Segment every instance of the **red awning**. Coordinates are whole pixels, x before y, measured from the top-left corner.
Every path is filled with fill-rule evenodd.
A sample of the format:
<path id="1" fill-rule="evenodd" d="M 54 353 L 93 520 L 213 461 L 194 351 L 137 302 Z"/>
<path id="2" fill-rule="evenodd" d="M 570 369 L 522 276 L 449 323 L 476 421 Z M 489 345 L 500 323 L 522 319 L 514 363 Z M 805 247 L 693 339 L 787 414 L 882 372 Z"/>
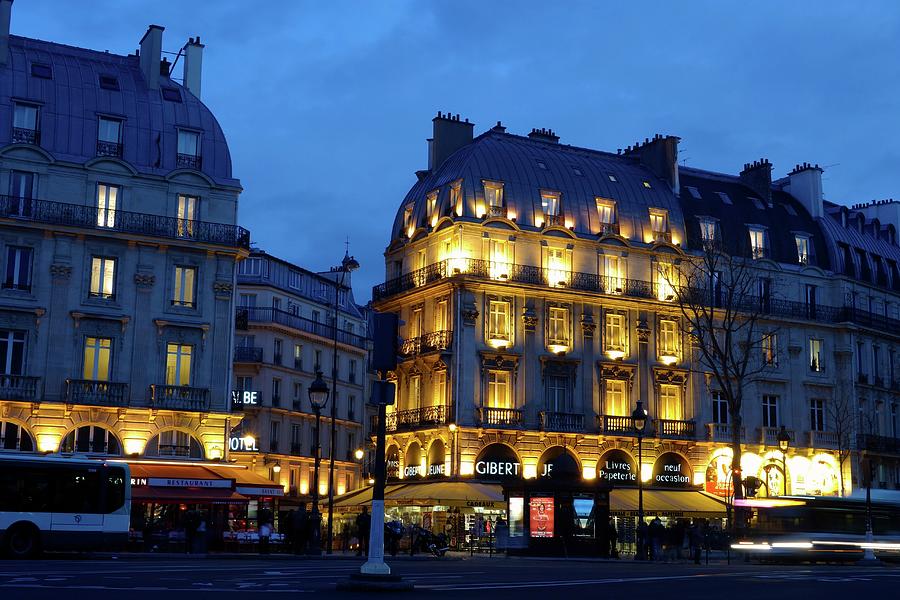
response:
<path id="1" fill-rule="evenodd" d="M 249 499 L 235 491 L 235 479 L 231 477 L 224 477 L 218 473 L 202 465 L 169 464 L 136 462 L 129 464 L 132 478 L 132 499 L 136 501 L 167 503 L 246 503 Z"/>
<path id="2" fill-rule="evenodd" d="M 151 502 L 170 504 L 175 503 L 248 503 L 248 498 L 229 489 L 184 488 L 148 486 L 134 486 L 132 490 L 132 501 Z"/>

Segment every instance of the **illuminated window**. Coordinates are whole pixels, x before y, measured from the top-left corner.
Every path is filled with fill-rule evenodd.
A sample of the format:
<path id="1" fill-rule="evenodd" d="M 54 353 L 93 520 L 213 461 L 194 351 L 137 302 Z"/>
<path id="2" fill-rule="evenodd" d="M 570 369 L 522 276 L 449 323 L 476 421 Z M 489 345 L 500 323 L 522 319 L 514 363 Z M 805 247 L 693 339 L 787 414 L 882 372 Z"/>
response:
<path id="1" fill-rule="evenodd" d="M 192 355 L 193 347 L 189 345 L 169 343 L 167 344 L 166 367 L 166 385 L 175 386 L 187 386 L 191 384 L 192 366 Z"/>
<path id="2" fill-rule="evenodd" d="M 677 275 L 677 271 L 671 263 L 659 261 L 655 270 L 656 282 L 656 295 L 658 300 L 663 301 L 670 302 L 675 299 L 675 286 Z"/>
<path id="3" fill-rule="evenodd" d="M 501 300 L 489 300 L 489 307 L 488 330 L 488 341 L 495 344 L 501 342 L 505 342 L 509 343 L 511 341 L 510 322 L 510 302 Z"/>
<path id="4" fill-rule="evenodd" d="M 450 324 L 448 308 L 448 300 L 442 299 L 435 302 L 434 313 L 434 331 L 445 331 L 450 329 Z"/>
<path id="5" fill-rule="evenodd" d="M 659 354 L 661 359 L 670 361 L 677 358 L 678 352 L 678 324 L 675 320 L 662 319 L 659 323 Z"/>
<path id="6" fill-rule="evenodd" d="M 424 331 L 423 327 L 424 323 L 424 310 L 421 305 L 413 308 L 411 312 L 408 334 L 408 338 L 416 338 L 423 335 Z"/>
<path id="7" fill-rule="evenodd" d="M 501 183 L 489 181 L 484 181 L 484 195 L 485 201 L 492 215 L 498 215 L 502 213 L 499 209 L 503 207 L 503 184 Z"/>
<path id="8" fill-rule="evenodd" d="M 598 213 L 598 217 L 601 224 L 605 225 L 609 225 L 616 222 L 615 207 L 615 202 L 612 200 L 601 198 L 596 198 L 596 205 Z"/>
<path id="9" fill-rule="evenodd" d="M 510 372 L 506 371 L 490 370 L 487 374 L 488 383 L 487 398 L 487 406 L 490 408 L 496 408 L 507 409 L 511 408 Z"/>
<path id="10" fill-rule="evenodd" d="M 810 261 L 810 240 L 808 236 L 802 235 L 795 235 L 795 241 L 797 250 L 798 262 L 801 264 L 808 265 Z"/>
<path id="11" fill-rule="evenodd" d="M 607 353 L 617 353 L 616 358 L 620 358 L 626 354 L 625 315 L 620 313 L 607 312 L 605 316 L 604 349 Z"/>
<path id="12" fill-rule="evenodd" d="M 409 235 L 410 237 L 414 230 L 413 217 L 413 205 L 408 205 L 404 210 L 404 228 L 406 229 L 408 237 Z"/>
<path id="13" fill-rule="evenodd" d="M 661 234 L 668 231 L 667 211 L 659 209 L 650 209 L 649 212 L 651 231 L 655 234 Z"/>
<path id="14" fill-rule="evenodd" d="M 661 413 L 661 418 L 669 420 L 683 420 L 683 415 L 681 401 L 681 389 L 678 385 L 661 384 L 659 387 L 659 402 Z"/>
<path id="15" fill-rule="evenodd" d="M 427 205 L 427 217 L 432 224 L 436 221 L 437 213 L 437 208 L 438 192 L 433 192 L 428 195 L 426 199 Z"/>
<path id="16" fill-rule="evenodd" d="M 93 256 L 92 260 L 90 286 L 90 296 L 98 298 L 111 299 L 115 299 L 115 276 L 117 260 L 114 258 Z"/>
<path id="17" fill-rule="evenodd" d="M 603 254 L 601 260 L 601 268 L 604 279 L 604 289 L 607 293 L 622 294 L 624 287 L 624 267 L 625 259 L 617 255 L 607 254 Z"/>
<path id="18" fill-rule="evenodd" d="M 570 344 L 569 317 L 569 311 L 568 307 L 553 306 L 548 307 L 548 347 L 553 351 L 562 351 L 568 348 Z"/>
<path id="19" fill-rule="evenodd" d="M 505 280 L 509 279 L 510 263 L 510 242 L 506 240 L 492 239 L 489 242 L 490 264 L 490 274 L 491 278 Z"/>
<path id="20" fill-rule="evenodd" d="M 778 364 L 777 349 L 777 334 L 773 333 L 763 334 L 761 342 L 762 356 L 764 364 L 775 366 Z"/>
<path id="21" fill-rule="evenodd" d="M 98 209 L 97 216 L 97 226 L 101 227 L 110 228 L 115 226 L 115 218 L 120 188 L 117 186 L 100 183 L 97 187 L 97 205 Z"/>
<path id="22" fill-rule="evenodd" d="M 461 192 L 461 182 L 458 182 L 450 186 L 450 205 L 455 211 L 458 216 L 462 216 L 463 210 Z"/>
<path id="23" fill-rule="evenodd" d="M 762 423 L 763 427 L 769 427 L 773 428 L 778 426 L 778 397 L 774 395 L 762 395 Z"/>
<path id="24" fill-rule="evenodd" d="M 435 371 L 433 375 L 432 396 L 432 406 L 445 406 L 447 399 L 447 371 Z"/>
<path id="25" fill-rule="evenodd" d="M 560 195 L 558 192 L 542 191 L 541 193 L 542 209 L 545 217 L 552 217 L 559 216 L 560 212 Z"/>
<path id="26" fill-rule="evenodd" d="M 548 284 L 552 287 L 564 287 L 568 285 L 570 277 L 570 269 L 567 250 L 560 248 L 546 248 L 546 257 Z"/>
<path id="27" fill-rule="evenodd" d="M 712 405 L 712 419 L 713 423 L 722 424 L 728 424 L 728 411 L 727 402 L 725 399 L 723 394 L 719 391 L 715 391 L 711 393 Z"/>
<path id="28" fill-rule="evenodd" d="M 718 237 L 717 232 L 718 227 L 717 223 L 714 219 L 704 218 L 700 218 L 699 221 L 702 242 L 712 242 L 716 241 Z"/>
<path id="29" fill-rule="evenodd" d="M 421 375 L 414 375 L 409 378 L 409 394 L 407 400 L 407 409 L 418 409 L 422 407 L 421 402 Z"/>
<path id="30" fill-rule="evenodd" d="M 643 187 L 647 189 L 651 189 L 652 187 L 649 181 L 644 180 L 642 183 Z"/>
<path id="31" fill-rule="evenodd" d="M 825 431 L 825 399 L 814 399 L 810 399 L 810 430 L 820 432 Z"/>
<path id="32" fill-rule="evenodd" d="M 83 379 L 95 381 L 109 381 L 110 375 L 112 344 L 112 338 L 86 337 L 85 341 L 83 363 Z"/>
<path id="33" fill-rule="evenodd" d="M 176 266 L 174 273 L 174 296 L 171 303 L 175 306 L 190 307 L 195 307 L 195 296 L 197 269 L 193 267 Z"/>
<path id="34" fill-rule="evenodd" d="M 193 157 L 198 157 L 200 154 L 200 134 L 193 131 L 178 129 L 177 154 Z"/>
<path id="35" fill-rule="evenodd" d="M 180 237 L 193 237 L 195 229 L 195 222 L 197 218 L 197 211 L 198 197 L 180 194 L 178 197 L 177 214 L 177 235 Z"/>
<path id="36" fill-rule="evenodd" d="M 822 372 L 824 369 L 824 365 L 822 361 L 823 357 L 823 343 L 821 339 L 810 338 L 809 343 L 809 360 L 810 370 L 814 372 Z"/>
<path id="37" fill-rule="evenodd" d="M 752 258 L 757 259 L 768 257 L 766 229 L 761 228 L 751 227 L 749 229 L 749 235 Z"/>
<path id="38" fill-rule="evenodd" d="M 626 382 L 622 380 L 615 380 L 607 379 L 605 382 L 605 410 L 604 414 L 614 416 L 628 416 L 630 413 L 626 391 Z"/>

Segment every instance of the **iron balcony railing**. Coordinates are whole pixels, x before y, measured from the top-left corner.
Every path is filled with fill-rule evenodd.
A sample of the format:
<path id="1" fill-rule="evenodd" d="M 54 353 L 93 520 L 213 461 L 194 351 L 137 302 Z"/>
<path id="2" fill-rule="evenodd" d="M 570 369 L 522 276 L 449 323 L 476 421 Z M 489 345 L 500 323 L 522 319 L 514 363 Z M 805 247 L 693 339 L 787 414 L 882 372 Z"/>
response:
<path id="1" fill-rule="evenodd" d="M 448 330 L 443 330 L 423 334 L 425 335 L 406 339 L 401 343 L 399 352 L 401 356 L 408 357 L 431 352 L 449 349 L 452 342 L 452 331 Z"/>
<path id="2" fill-rule="evenodd" d="M 303 443 L 299 442 L 292 442 L 290 446 L 290 454 L 296 456 L 301 456 L 305 454 L 305 447 L 306 447 Z"/>
<path id="3" fill-rule="evenodd" d="M 539 414 L 539 426 L 542 431 L 567 432 L 573 432 L 575 433 L 584 431 L 584 414 L 580 414 L 548 411 L 541 411 Z"/>
<path id="4" fill-rule="evenodd" d="M 40 131 L 35 129 L 14 127 L 12 130 L 12 139 L 13 143 L 21 143 L 35 145 L 40 145 Z"/>
<path id="5" fill-rule="evenodd" d="M 487 407 L 479 407 L 478 414 L 479 421 L 482 426 L 486 426 L 504 428 L 520 428 L 523 424 L 523 411 L 518 409 Z"/>
<path id="6" fill-rule="evenodd" d="M 263 349 L 260 347 L 251 347 L 239 346 L 234 349 L 234 362 L 263 362 Z"/>
<path id="7" fill-rule="evenodd" d="M 488 212 L 490 216 L 506 217 L 507 211 L 505 207 L 501 206 L 492 205 L 488 207 Z"/>
<path id="8" fill-rule="evenodd" d="M 600 223 L 599 236 L 608 235 L 618 235 L 620 231 L 618 223 Z"/>
<path id="9" fill-rule="evenodd" d="M 123 383 L 78 379 L 66 379 L 66 403 L 71 404 L 124 407 L 129 405 L 130 400 L 128 383 Z"/>
<path id="10" fill-rule="evenodd" d="M 0 398 L 7 400 L 34 400 L 37 396 L 37 389 L 40 381 L 40 377 L 34 377 L 18 375 L 10 375 L 4 374 L 0 376 Z"/>
<path id="11" fill-rule="evenodd" d="M 448 422 L 448 411 L 446 405 L 433 406 L 392 412 L 386 415 L 385 425 L 388 432 L 405 431 L 443 425 Z M 378 423 L 377 416 L 372 416 L 370 420 L 371 431 L 376 432 Z"/>
<path id="12" fill-rule="evenodd" d="M 636 434 L 631 416 L 606 415 L 599 415 L 598 419 L 600 427 L 603 433 L 610 434 L 617 434 L 636 435 Z"/>
<path id="13" fill-rule="evenodd" d="M 180 168 L 187 168 L 197 170 L 201 170 L 202 166 L 202 158 L 198 155 L 186 154 L 178 153 L 176 159 L 176 166 Z"/>
<path id="14" fill-rule="evenodd" d="M 880 452 L 895 453 L 900 453 L 900 438 L 869 434 L 859 434 L 857 437 L 857 449 Z"/>
<path id="15" fill-rule="evenodd" d="M 181 386 L 154 384 L 150 386 L 151 396 L 151 404 L 154 408 L 174 410 L 201 411 L 210 410 L 210 390 L 206 388 L 200 388 L 188 386 Z"/>
<path id="16" fill-rule="evenodd" d="M 694 439 L 696 436 L 696 429 L 695 422 L 691 420 L 656 419 L 655 424 L 657 437 L 664 438 Z"/>
<path id="17" fill-rule="evenodd" d="M 564 216 L 561 214 L 552 214 L 544 213 L 543 218 L 543 227 L 554 226 L 564 226 Z"/>
<path id="18" fill-rule="evenodd" d="M 731 442 L 731 436 L 732 426 L 728 424 L 716 423 L 707 423 L 707 437 L 709 441 L 720 442 Z M 740 434 L 740 439 L 742 443 L 746 440 L 746 431 L 745 427 L 741 427 Z"/>
<path id="19" fill-rule="evenodd" d="M 241 226 L 182 219 L 165 216 L 116 210 L 100 212 L 98 207 L 7 196 L 0 196 L 0 217 L 46 224 L 69 226 L 97 230 L 218 244 L 249 249 L 250 241 L 249 232 Z"/>
<path id="20" fill-rule="evenodd" d="M 333 339 L 335 332 L 333 325 L 323 323 L 302 317 L 286 311 L 269 307 L 239 307 L 236 311 L 236 328 L 240 330 L 247 330 L 250 322 L 265 323 L 276 323 L 294 329 L 329 339 Z M 362 348 L 366 348 L 366 338 L 350 332 L 338 329 L 337 334 L 338 341 L 344 344 Z"/>
<path id="21" fill-rule="evenodd" d="M 837 449 L 839 444 L 839 438 L 836 432 L 824 431 L 808 431 L 808 447 L 811 448 Z M 849 445 L 849 440 L 846 441 Z"/>
<path id="22" fill-rule="evenodd" d="M 111 157 L 122 158 L 123 146 L 120 142 L 114 142 L 98 140 L 97 142 L 96 153 L 98 157 Z"/>

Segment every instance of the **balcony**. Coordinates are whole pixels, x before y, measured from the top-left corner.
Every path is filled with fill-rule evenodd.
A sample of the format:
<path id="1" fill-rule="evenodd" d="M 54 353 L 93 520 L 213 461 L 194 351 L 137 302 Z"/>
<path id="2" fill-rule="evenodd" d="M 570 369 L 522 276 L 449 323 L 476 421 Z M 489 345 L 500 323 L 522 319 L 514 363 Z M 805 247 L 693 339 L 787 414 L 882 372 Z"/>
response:
<path id="1" fill-rule="evenodd" d="M 553 214 L 543 213 L 543 227 L 556 226 L 564 226 L 564 216 L 561 214 Z"/>
<path id="2" fill-rule="evenodd" d="M 99 218 L 97 207 L 7 196 L 0 196 L 0 217 L 12 218 L 30 222 L 79 228 L 173 239 L 189 239 L 195 241 L 249 249 L 250 241 L 249 232 L 241 226 L 199 221 L 189 221 L 173 217 L 117 210 L 112 211 L 103 218 Z"/>
<path id="3" fill-rule="evenodd" d="M 151 394 L 151 405 L 156 409 L 199 411 L 207 411 L 210 407 L 210 392 L 208 388 L 199 388 L 187 386 L 178 386 L 154 384 L 150 386 Z"/>
<path id="4" fill-rule="evenodd" d="M 96 153 L 98 157 L 109 157 L 122 158 L 123 146 L 120 142 L 113 142 L 98 140 L 97 142 Z"/>
<path id="5" fill-rule="evenodd" d="M 602 415 L 598 417 L 602 433 L 607 434 L 613 434 L 636 435 L 631 416 L 606 415 Z"/>
<path id="6" fill-rule="evenodd" d="M 250 323 L 275 323 L 296 330 L 312 334 L 331 340 L 335 334 L 335 328 L 331 325 L 309 319 L 278 309 L 266 307 L 239 307 L 236 311 L 236 330 L 247 330 Z M 366 338 L 343 330 L 337 329 L 337 340 L 344 344 L 362 348 L 366 348 Z"/>
<path id="7" fill-rule="evenodd" d="M 808 431 L 808 448 L 838 449 L 839 444 L 839 439 L 837 433 L 825 431 Z"/>
<path id="8" fill-rule="evenodd" d="M 663 242 L 672 243 L 672 235 L 670 231 L 652 231 L 653 240 L 656 242 Z"/>
<path id="9" fill-rule="evenodd" d="M 128 383 L 118 383 L 103 381 L 76 379 L 66 379 L 66 403 L 71 404 L 120 407 L 128 406 L 130 401 Z"/>
<path id="10" fill-rule="evenodd" d="M 448 422 L 448 411 L 445 405 L 426 407 L 392 412 L 386 416 L 386 431 L 392 432 L 413 430 L 441 426 Z M 371 432 L 375 432 L 378 424 L 377 416 L 373 416 L 370 421 Z"/>
<path id="11" fill-rule="evenodd" d="M 290 448 L 290 454 L 294 456 L 304 456 L 304 444 L 297 442 L 292 442 Z"/>
<path id="12" fill-rule="evenodd" d="M 478 408 L 478 418 L 481 425 L 483 426 L 503 428 L 518 428 L 522 426 L 523 422 L 523 411 L 518 409 L 483 407 Z"/>
<path id="13" fill-rule="evenodd" d="M 202 166 L 202 158 L 198 155 L 178 153 L 176 157 L 176 166 L 179 168 L 185 168 L 197 170 L 201 170 Z"/>
<path id="14" fill-rule="evenodd" d="M 709 441 L 731 443 L 732 439 L 732 426 L 728 424 L 716 423 L 707 423 L 707 438 Z M 740 440 L 742 443 L 746 441 L 746 431 L 745 427 L 741 427 L 740 434 Z"/>
<path id="15" fill-rule="evenodd" d="M 758 443 L 767 446 L 778 447 L 779 445 L 777 438 L 781 430 L 781 427 L 761 427 L 758 431 L 759 434 Z M 796 445 L 796 438 L 794 430 L 790 429 L 785 429 L 791 440 L 791 445 Z"/>
<path id="16" fill-rule="evenodd" d="M 556 412 L 544 411 L 539 412 L 539 426 L 542 431 L 565 432 L 574 432 L 572 433 L 584 432 L 584 415 L 580 414 Z"/>
<path id="17" fill-rule="evenodd" d="M 449 330 L 443 330 L 424 334 L 424 335 L 403 340 L 400 346 L 399 354 L 404 357 L 410 357 L 437 351 L 448 350 L 451 344 L 453 336 L 453 332 Z"/>
<path id="18" fill-rule="evenodd" d="M 12 139 L 13 143 L 18 143 L 36 145 L 40 145 L 40 131 L 38 130 L 26 128 L 13 127 L 12 132 Z"/>
<path id="19" fill-rule="evenodd" d="M 600 223 L 600 229 L 598 233 L 599 236 L 614 235 L 619 235 L 620 230 L 618 223 Z"/>
<path id="20" fill-rule="evenodd" d="M 492 205 L 488 207 L 488 214 L 493 217 L 507 217 L 507 211 L 504 206 L 498 206 Z"/>
<path id="21" fill-rule="evenodd" d="M 861 434 L 857 436 L 857 449 L 877 452 L 890 453 L 900 453 L 900 438 L 877 435 L 869 434 Z"/>
<path id="22" fill-rule="evenodd" d="M 694 420 L 682 420 L 658 419 L 655 421 L 656 435 L 661 438 L 692 439 L 696 439 L 696 428 Z"/>
<path id="23" fill-rule="evenodd" d="M 37 397 L 37 390 L 40 378 L 18 375 L 10 375 L 4 374 L 0 376 L 0 397 L 4 400 L 35 400 Z"/>
<path id="24" fill-rule="evenodd" d="M 251 347 L 239 346 L 234 349 L 234 362 L 259 363 L 263 361 L 263 349 L 260 347 Z"/>

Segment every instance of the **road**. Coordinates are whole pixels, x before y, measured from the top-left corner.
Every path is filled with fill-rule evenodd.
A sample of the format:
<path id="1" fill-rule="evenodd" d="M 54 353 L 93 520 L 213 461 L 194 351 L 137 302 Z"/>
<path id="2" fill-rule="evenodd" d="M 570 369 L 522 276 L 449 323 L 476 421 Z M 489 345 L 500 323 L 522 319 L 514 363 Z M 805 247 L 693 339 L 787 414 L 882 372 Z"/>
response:
<path id="1" fill-rule="evenodd" d="M 847 598 L 851 594 L 857 597 L 893 598 L 900 583 L 900 567 L 712 565 L 652 564 L 503 558 L 469 557 L 425 560 L 396 559 L 392 564 L 394 572 L 414 582 L 416 589 L 405 597 L 521 599 L 535 598 L 559 600 L 561 594 L 579 594 L 586 598 L 606 594 L 627 595 L 628 600 L 644 598 L 683 600 L 704 599 L 755 600 Z M 117 559 L 58 559 L 29 562 L 0 561 L 0 598 L 59 599 L 61 590 L 72 590 L 75 596 L 119 600 L 125 592 L 129 600 L 159 599 L 162 592 L 171 598 L 223 596 L 235 597 L 239 594 L 308 594 L 314 598 L 327 591 L 329 598 L 366 598 L 364 593 L 335 592 L 335 584 L 358 570 L 359 559 L 262 559 L 255 557 L 229 558 L 142 558 L 124 557 Z"/>

